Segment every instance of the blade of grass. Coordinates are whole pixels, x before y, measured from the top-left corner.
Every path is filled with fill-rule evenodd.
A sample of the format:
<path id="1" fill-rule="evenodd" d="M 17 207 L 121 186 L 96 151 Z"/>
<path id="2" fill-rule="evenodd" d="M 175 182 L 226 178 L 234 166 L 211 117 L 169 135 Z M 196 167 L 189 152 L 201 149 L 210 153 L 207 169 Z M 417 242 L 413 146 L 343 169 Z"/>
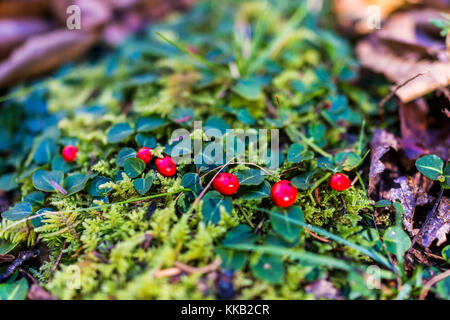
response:
<path id="1" fill-rule="evenodd" d="M 168 43 L 174 46 L 180 50 L 185 53 L 198 62 L 202 64 L 206 67 L 212 71 L 217 73 L 221 75 L 228 75 L 228 74 L 225 69 L 221 68 L 220 66 L 205 59 L 205 58 L 198 54 L 194 53 L 189 50 L 184 46 L 176 42 L 169 39 L 162 34 L 158 32 L 155 32 L 158 36 Z"/>

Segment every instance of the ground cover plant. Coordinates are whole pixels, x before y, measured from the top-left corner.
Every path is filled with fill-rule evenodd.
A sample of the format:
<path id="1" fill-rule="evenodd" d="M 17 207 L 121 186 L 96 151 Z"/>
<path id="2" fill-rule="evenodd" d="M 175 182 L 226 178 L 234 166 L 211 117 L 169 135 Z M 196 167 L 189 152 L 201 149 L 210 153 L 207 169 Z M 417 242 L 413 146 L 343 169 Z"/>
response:
<path id="1" fill-rule="evenodd" d="M 430 278 L 447 273 L 450 246 L 439 246 L 438 262 L 431 264 L 406 259 L 415 241 L 404 228 L 405 202 L 397 198 L 369 198 L 369 168 L 376 150 L 372 137 L 379 124 L 379 101 L 390 89 L 381 78 L 363 86 L 359 80 L 359 67 L 350 43 L 338 34 L 302 1 L 199 2 L 191 11 L 167 19 L 126 40 L 117 50 L 94 57 L 83 63 L 64 67 L 56 75 L 16 89 L 2 99 L 0 188 L 13 200 L 3 205 L 0 235 L 0 299 L 34 297 L 70 299 L 407 299 L 429 294 L 435 298 L 449 299 L 449 277 L 428 286 Z M 226 150 L 227 129 L 273 130 L 279 133 L 279 148 L 267 156 L 248 159 L 252 141 L 244 141 L 246 148 L 233 151 L 248 157 L 244 161 L 219 159 L 210 151 L 218 145 Z M 434 184 L 435 212 L 449 183 L 449 165 L 436 154 L 420 157 L 411 169 Z M 174 159 L 174 149 L 186 155 L 183 142 L 203 140 L 203 151 L 194 155 L 197 163 Z M 398 126 L 394 99 L 385 104 L 385 120 L 380 126 Z M 195 121 L 203 121 L 203 129 L 215 129 L 219 134 L 213 138 L 195 127 Z M 182 129 L 190 133 L 182 139 L 172 132 Z"/>

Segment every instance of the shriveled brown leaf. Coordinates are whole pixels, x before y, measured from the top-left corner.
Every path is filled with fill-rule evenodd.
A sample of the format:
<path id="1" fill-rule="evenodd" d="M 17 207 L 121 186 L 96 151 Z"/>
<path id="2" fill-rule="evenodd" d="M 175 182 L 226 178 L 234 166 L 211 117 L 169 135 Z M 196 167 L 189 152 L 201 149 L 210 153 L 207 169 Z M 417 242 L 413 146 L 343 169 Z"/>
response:
<path id="1" fill-rule="evenodd" d="M 343 298 L 339 295 L 339 292 L 332 283 L 327 280 L 323 278 L 313 282 L 305 287 L 305 291 L 308 293 L 312 293 L 314 295 L 315 299 L 320 299 L 320 298 L 332 300 L 339 300 Z"/>
<path id="2" fill-rule="evenodd" d="M 0 87 L 11 85 L 15 81 L 26 79 L 39 75 L 64 63 L 79 56 L 88 50 L 98 39 L 98 35 L 94 33 L 85 33 L 81 31 L 58 30 L 42 35 L 36 36 L 28 40 L 0 64 Z"/>
<path id="3" fill-rule="evenodd" d="M 392 134 L 384 130 L 376 130 L 372 139 L 371 144 L 371 161 L 369 175 L 369 195 L 373 196 L 375 190 L 380 180 L 381 175 L 386 167 L 380 159 L 391 149 L 398 150 L 399 146 L 396 137 Z"/>
<path id="4" fill-rule="evenodd" d="M 34 283 L 33 283 L 30 288 L 27 295 L 27 298 L 31 300 L 58 300 L 53 295 L 38 285 Z"/>
<path id="5" fill-rule="evenodd" d="M 439 246 L 446 241 L 450 231 L 450 198 L 446 197 L 442 197 L 440 204 L 436 212 L 430 219 L 427 224 L 424 228 L 422 233 L 421 240 L 422 245 L 426 248 L 430 246 L 433 242 L 433 241 L 437 240 L 436 245 Z"/>
<path id="6" fill-rule="evenodd" d="M 393 202 L 398 201 L 401 203 L 404 211 L 404 215 L 402 217 L 404 227 L 408 231 L 411 236 L 416 235 L 413 229 L 413 225 L 414 213 L 417 207 L 429 203 L 433 198 L 427 194 L 424 190 L 421 185 L 414 183 L 414 179 L 401 176 L 393 181 L 401 186 L 398 188 L 393 188 L 386 193 L 385 198 Z"/>
<path id="7" fill-rule="evenodd" d="M 424 12 L 410 11 L 394 14 L 382 29 L 357 44 L 356 51 L 359 60 L 363 66 L 375 72 L 384 74 L 390 80 L 397 84 L 401 84 L 417 75 L 422 74 L 396 91 L 396 95 L 405 103 L 409 102 L 435 90 L 450 85 L 450 58 L 446 50 L 444 38 L 432 37 L 438 30 L 433 28 L 429 22 L 432 17 L 439 18 L 439 11 L 428 10 Z"/>

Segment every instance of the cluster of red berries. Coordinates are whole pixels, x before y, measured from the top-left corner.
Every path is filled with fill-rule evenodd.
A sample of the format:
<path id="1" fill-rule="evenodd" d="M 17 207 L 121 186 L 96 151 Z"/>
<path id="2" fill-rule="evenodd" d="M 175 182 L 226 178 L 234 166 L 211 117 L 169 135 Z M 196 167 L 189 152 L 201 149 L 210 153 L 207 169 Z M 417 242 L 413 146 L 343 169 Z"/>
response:
<path id="1" fill-rule="evenodd" d="M 280 207 L 290 207 L 296 200 L 298 192 L 296 188 L 287 180 L 281 180 L 273 185 L 270 195 L 274 204 Z M 231 195 L 237 192 L 240 185 L 236 176 L 230 173 L 219 173 L 213 181 L 213 188 L 224 195 Z M 176 164 L 170 156 L 165 156 L 162 158 L 157 158 L 155 161 L 155 166 L 159 173 L 166 177 L 171 177 L 175 175 L 177 171 Z M 351 181 L 347 176 L 341 173 L 336 173 L 330 178 L 329 183 L 330 188 L 337 191 L 343 191 L 351 187 Z M 63 148 L 62 155 L 65 161 L 72 162 L 77 158 L 78 149 L 74 146 L 68 145 Z M 149 164 L 153 157 L 150 147 L 141 147 L 137 153 L 137 158 L 141 159 L 146 165 Z"/>
<path id="2" fill-rule="evenodd" d="M 280 207 L 290 207 L 296 200 L 298 193 L 297 189 L 293 186 L 291 182 L 287 180 L 281 180 L 273 185 L 270 195 L 274 204 Z M 219 173 L 213 181 L 213 188 L 224 195 L 231 195 L 238 191 L 239 186 L 239 182 L 236 176 L 230 173 Z M 331 188 L 338 191 L 343 191 L 351 187 L 351 182 L 345 174 L 338 173 L 332 176 L 329 182 Z"/>
<path id="3" fill-rule="evenodd" d="M 166 177 L 171 177 L 175 175 L 177 171 L 176 165 L 172 158 L 169 156 L 165 156 L 162 158 L 157 158 L 155 161 L 155 166 L 158 172 L 162 175 Z M 147 147 L 143 147 L 138 150 L 137 154 L 137 158 L 141 159 L 145 164 L 151 163 L 150 162 L 153 157 L 152 152 L 151 154 L 151 149 Z"/>
<path id="4" fill-rule="evenodd" d="M 159 173 L 166 177 L 171 177 L 175 175 L 177 171 L 176 165 L 172 158 L 168 156 L 164 156 L 163 158 L 157 158 L 155 161 L 155 166 Z M 70 162 L 75 161 L 77 156 L 78 150 L 75 146 L 68 145 L 64 147 L 62 151 L 62 155 L 65 161 Z M 143 161 L 146 165 L 149 164 L 153 157 L 152 152 L 151 154 L 151 149 L 146 147 L 141 147 L 138 151 L 136 156 Z"/>

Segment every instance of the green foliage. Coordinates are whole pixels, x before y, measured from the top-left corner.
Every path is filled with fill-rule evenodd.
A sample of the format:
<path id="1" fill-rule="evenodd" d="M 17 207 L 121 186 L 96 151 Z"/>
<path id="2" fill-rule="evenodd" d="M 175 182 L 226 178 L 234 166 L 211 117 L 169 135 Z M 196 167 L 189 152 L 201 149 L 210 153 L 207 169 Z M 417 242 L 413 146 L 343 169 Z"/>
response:
<path id="1" fill-rule="evenodd" d="M 420 172 L 428 178 L 432 180 L 441 180 L 442 174 L 443 176 L 443 171 L 444 161 L 437 156 L 435 155 L 428 155 L 422 157 L 417 160 L 416 161 L 416 166 L 419 171 Z"/>

